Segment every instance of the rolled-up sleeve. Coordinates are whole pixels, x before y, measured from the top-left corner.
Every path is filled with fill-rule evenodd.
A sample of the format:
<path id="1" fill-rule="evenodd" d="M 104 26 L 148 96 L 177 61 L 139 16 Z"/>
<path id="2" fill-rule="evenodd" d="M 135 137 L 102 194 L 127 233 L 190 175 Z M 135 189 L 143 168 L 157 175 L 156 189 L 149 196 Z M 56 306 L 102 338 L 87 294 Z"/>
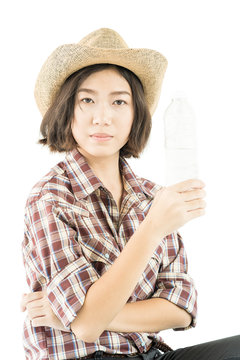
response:
<path id="1" fill-rule="evenodd" d="M 39 200 L 33 203 L 26 208 L 25 219 L 25 228 L 23 246 L 23 258 L 29 285 L 38 283 L 46 287 L 49 300 L 52 308 L 54 312 L 62 322 L 66 329 L 70 329 L 70 324 L 73 321 L 84 302 L 86 293 L 90 287 L 99 277 L 96 271 L 83 255 L 78 239 L 78 232 L 66 214 L 61 208 L 46 201 Z"/>
<path id="2" fill-rule="evenodd" d="M 188 275 L 188 265 L 187 256 L 181 236 L 178 232 L 174 232 L 174 233 L 166 237 L 165 250 L 162 261 L 162 265 L 160 268 L 158 275 L 154 294 L 151 296 L 154 298 L 163 298 L 186 310 L 192 317 L 192 322 L 187 328 L 178 328 L 173 330 L 185 330 L 196 326 L 197 306 L 197 291 L 195 287 L 193 279 Z"/>

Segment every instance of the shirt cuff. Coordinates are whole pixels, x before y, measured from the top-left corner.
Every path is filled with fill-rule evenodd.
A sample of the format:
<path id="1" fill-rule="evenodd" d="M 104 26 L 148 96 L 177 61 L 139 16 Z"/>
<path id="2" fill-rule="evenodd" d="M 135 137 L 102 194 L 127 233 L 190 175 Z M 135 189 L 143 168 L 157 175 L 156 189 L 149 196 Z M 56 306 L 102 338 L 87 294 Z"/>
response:
<path id="1" fill-rule="evenodd" d="M 181 308 L 185 310 L 192 316 L 192 320 L 191 324 L 187 327 L 183 328 L 177 328 L 172 330 L 176 330 L 174 331 L 186 330 L 196 326 L 197 304 L 197 292 L 195 288 L 191 285 L 183 285 L 182 282 L 175 282 L 169 281 L 169 284 L 164 283 L 164 288 L 161 288 L 154 292 L 151 298 L 162 298 L 167 300 L 173 303 Z"/>

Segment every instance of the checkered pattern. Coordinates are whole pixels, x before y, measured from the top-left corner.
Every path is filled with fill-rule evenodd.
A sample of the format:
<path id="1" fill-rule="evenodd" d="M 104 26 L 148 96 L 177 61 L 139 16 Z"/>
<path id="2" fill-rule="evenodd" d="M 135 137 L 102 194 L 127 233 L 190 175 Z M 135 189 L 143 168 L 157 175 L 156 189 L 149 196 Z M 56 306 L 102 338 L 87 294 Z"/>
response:
<path id="1" fill-rule="evenodd" d="M 136 176 L 125 159 L 121 157 L 119 163 L 124 185 L 124 191 L 120 214 L 111 194 L 94 174 L 83 155 L 76 149 L 67 153 L 65 159 L 50 170 L 33 188 L 26 202 L 24 239 L 22 244 L 23 258 L 27 281 L 31 291 L 39 291 L 46 287 L 50 303 L 54 312 L 66 327 L 66 332 L 47 327 L 32 327 L 31 322 L 25 318 L 23 337 L 26 359 L 42 360 L 53 359 L 63 360 L 83 357 L 99 350 L 109 353 L 121 353 L 126 354 L 147 351 L 152 341 L 148 336 L 153 336 L 158 341 L 163 341 L 158 333 L 120 333 L 104 331 L 95 343 L 86 343 L 78 339 L 69 331 L 71 323 L 84 303 L 85 296 L 89 288 L 112 264 L 147 214 L 153 199 L 160 186 L 148 180 Z M 128 301 L 133 302 L 156 297 L 166 299 L 187 310 L 192 316 L 193 320 L 191 326 L 196 326 L 196 291 L 192 280 L 187 273 L 187 259 L 180 234 L 175 232 L 164 239 L 154 252 L 146 268 Z"/>

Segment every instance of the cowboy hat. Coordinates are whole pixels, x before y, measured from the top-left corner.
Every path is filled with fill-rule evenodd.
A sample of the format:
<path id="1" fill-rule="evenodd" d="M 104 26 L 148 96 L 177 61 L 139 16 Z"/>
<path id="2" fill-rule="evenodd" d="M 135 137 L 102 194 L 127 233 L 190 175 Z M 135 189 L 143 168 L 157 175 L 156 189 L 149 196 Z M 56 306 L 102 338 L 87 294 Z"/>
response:
<path id="1" fill-rule="evenodd" d="M 167 66 L 167 60 L 162 54 L 154 50 L 141 48 L 129 48 L 120 35 L 114 30 L 107 28 L 101 28 L 85 36 L 79 43 L 69 44 L 65 44 L 55 49 L 45 62 L 42 67 L 36 81 L 34 93 L 37 104 L 42 115 L 44 115 L 52 103 L 57 92 L 66 79 L 73 73 L 80 69 L 90 65 L 102 63 L 108 63 L 122 66 L 132 71 L 139 78 L 142 83 L 147 102 L 151 115 L 154 113 L 159 99 L 163 77 Z"/>

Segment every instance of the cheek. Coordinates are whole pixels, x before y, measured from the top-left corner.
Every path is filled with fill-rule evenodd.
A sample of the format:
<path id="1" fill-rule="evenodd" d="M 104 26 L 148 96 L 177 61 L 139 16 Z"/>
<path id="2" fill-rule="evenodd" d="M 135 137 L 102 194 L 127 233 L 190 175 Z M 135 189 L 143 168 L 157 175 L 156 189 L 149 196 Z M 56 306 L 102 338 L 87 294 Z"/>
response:
<path id="1" fill-rule="evenodd" d="M 132 116 L 129 120 L 129 122 L 127 124 L 126 129 L 127 127 L 129 134 L 130 132 L 133 124 L 133 120 L 134 120 Z"/>
<path id="2" fill-rule="evenodd" d="M 77 136 L 76 131 L 77 127 L 76 126 L 76 122 L 73 120 L 71 124 L 71 129 L 73 137 L 76 138 L 76 134 Z"/>
<path id="3" fill-rule="evenodd" d="M 79 124 L 79 122 L 75 120 L 74 119 L 71 125 L 72 134 L 75 140 L 75 141 L 79 142 L 81 139 L 83 134 L 83 130 L 81 124 Z"/>

